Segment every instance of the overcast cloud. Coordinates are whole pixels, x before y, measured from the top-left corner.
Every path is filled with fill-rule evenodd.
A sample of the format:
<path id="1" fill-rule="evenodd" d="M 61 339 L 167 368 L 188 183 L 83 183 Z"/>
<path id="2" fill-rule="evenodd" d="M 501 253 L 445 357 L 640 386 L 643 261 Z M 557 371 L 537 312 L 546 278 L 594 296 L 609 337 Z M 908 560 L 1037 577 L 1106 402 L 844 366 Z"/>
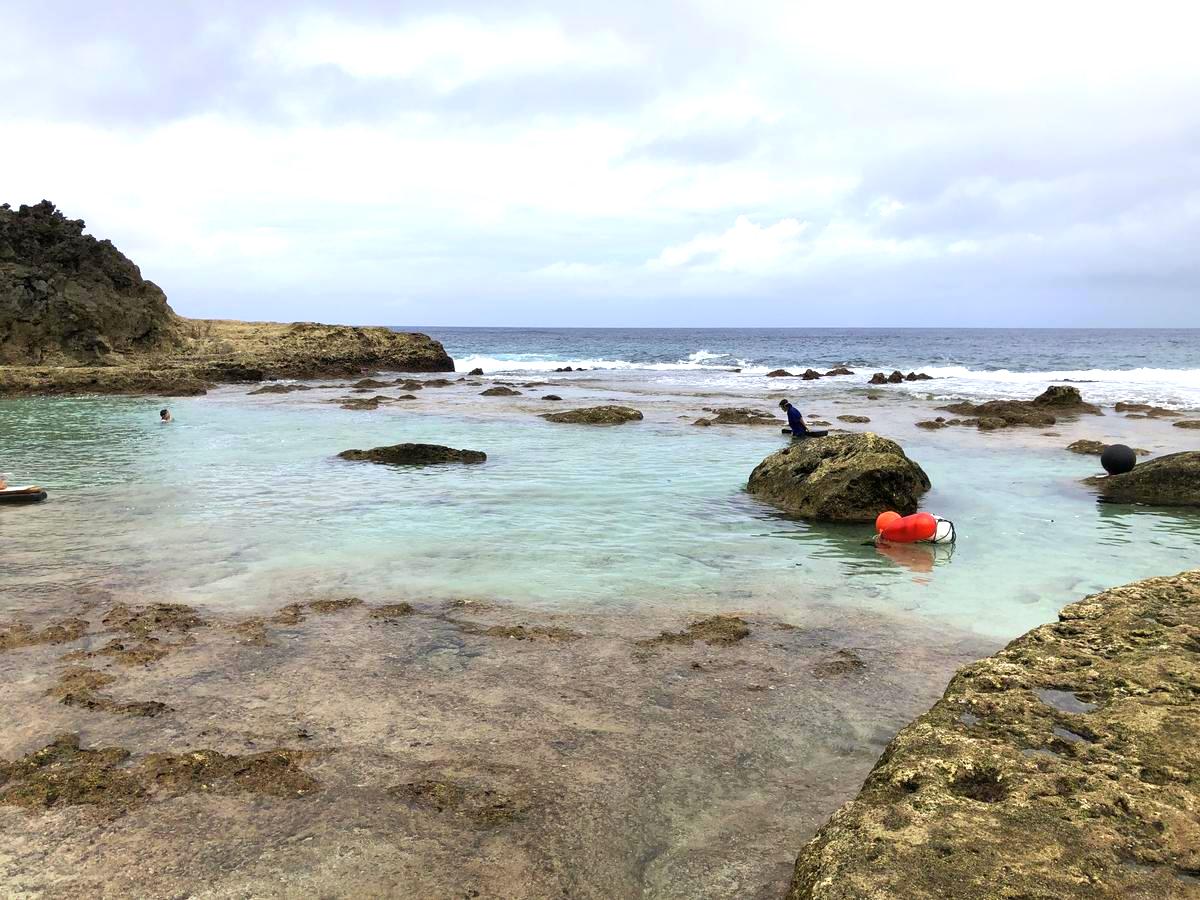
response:
<path id="1" fill-rule="evenodd" d="M 0 2 L 0 201 L 29 204 L 46 197 L 130 254 L 185 315 L 405 324 L 616 325 L 1200 325 L 1200 9 L 1189 3 L 837 3 L 608 0 L 605 4 L 445 2 Z"/>

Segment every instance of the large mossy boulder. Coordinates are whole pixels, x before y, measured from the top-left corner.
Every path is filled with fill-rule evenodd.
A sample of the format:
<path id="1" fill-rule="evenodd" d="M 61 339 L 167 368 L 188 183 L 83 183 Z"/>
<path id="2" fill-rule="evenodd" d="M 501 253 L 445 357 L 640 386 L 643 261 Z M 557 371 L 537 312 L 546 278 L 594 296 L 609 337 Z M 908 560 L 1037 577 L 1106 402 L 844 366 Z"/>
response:
<path id="1" fill-rule="evenodd" d="M 120 363 L 126 355 L 167 351 L 181 344 L 181 325 L 160 288 L 142 277 L 139 268 L 108 241 L 83 234 L 84 221 L 67 218 L 48 201 L 14 210 L 7 204 L 0 206 L 0 365 L 75 365 Z"/>
<path id="2" fill-rule="evenodd" d="M 643 414 L 638 410 L 628 407 L 613 405 L 577 409 L 556 413 L 541 414 L 541 418 L 557 423 L 599 425 L 614 425 L 643 419 Z"/>
<path id="3" fill-rule="evenodd" d="M 1200 451 L 1186 451 L 1160 457 L 1137 465 L 1131 472 L 1119 475 L 1097 476 L 1086 479 L 1084 483 L 1098 488 L 1102 499 L 1112 502 L 1167 506 L 1200 507 Z"/>
<path id="4" fill-rule="evenodd" d="M 1181 898 L 1199 895 L 1195 872 L 1200 872 L 1200 742 L 1195 739 L 1200 722 L 1200 651 L 1200 571 L 1152 579 L 1089 597 L 1063 609 L 1057 622 L 1037 627 L 995 655 L 961 669 L 933 708 L 899 733 L 884 751 L 856 798 L 836 812 L 799 853 L 788 900 L 842 900 L 874 898 Z"/>
<path id="5" fill-rule="evenodd" d="M 917 511 L 920 498 L 931 486 L 929 478 L 917 463 L 908 458 L 898 443 L 870 432 L 833 434 L 825 437 L 798 440 L 769 456 L 753 470 L 748 483 L 749 492 L 790 513 L 806 519 L 847 522 L 871 522 L 885 509 L 907 515 Z"/>
<path id="6" fill-rule="evenodd" d="M 433 465 L 453 463 L 473 464 L 486 462 L 487 456 L 485 452 L 466 449 L 456 449 L 440 445 L 413 443 L 378 447 L 367 450 L 353 449 L 344 451 L 338 454 L 339 458 L 351 461 L 369 462 L 388 465 Z"/>

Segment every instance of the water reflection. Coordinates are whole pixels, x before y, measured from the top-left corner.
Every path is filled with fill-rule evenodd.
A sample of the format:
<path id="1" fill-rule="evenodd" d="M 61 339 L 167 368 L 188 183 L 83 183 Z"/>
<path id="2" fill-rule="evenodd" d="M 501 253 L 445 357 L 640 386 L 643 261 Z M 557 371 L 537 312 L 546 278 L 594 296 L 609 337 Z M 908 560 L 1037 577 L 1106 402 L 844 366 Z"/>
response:
<path id="1" fill-rule="evenodd" d="M 925 574 L 933 572 L 935 566 L 948 564 L 952 558 L 955 544 L 929 544 L 923 543 L 899 544 L 882 541 L 875 545 L 876 552 L 897 564 L 915 573 Z"/>

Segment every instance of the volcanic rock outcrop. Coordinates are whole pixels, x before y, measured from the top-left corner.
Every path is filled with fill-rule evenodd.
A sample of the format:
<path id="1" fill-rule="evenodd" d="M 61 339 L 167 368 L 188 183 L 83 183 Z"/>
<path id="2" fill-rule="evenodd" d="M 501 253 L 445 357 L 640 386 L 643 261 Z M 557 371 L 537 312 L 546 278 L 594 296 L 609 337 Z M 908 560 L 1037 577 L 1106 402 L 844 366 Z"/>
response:
<path id="1" fill-rule="evenodd" d="M 328 375 L 356 375 L 370 370 L 453 371 L 453 362 L 441 344 L 422 334 L 401 334 L 382 327 L 357 327 L 308 323 L 267 323 L 185 319 L 173 313 L 162 291 L 108 241 L 83 234 L 84 222 L 67 218 L 45 200 L 34 206 L 0 206 L 0 394 L 75 393 L 125 393 L 200 394 L 212 383 L 250 383 L 272 378 L 310 378 Z"/>

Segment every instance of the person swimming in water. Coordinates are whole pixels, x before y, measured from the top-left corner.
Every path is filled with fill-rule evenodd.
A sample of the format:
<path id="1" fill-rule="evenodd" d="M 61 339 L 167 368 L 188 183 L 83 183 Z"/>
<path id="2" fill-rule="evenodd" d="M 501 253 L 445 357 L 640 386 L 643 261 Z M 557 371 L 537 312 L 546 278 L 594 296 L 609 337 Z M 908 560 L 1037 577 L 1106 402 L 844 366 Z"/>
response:
<path id="1" fill-rule="evenodd" d="M 787 399 L 782 399 L 779 404 L 780 408 L 784 410 L 793 436 L 802 436 L 808 433 L 808 429 L 799 410 L 791 404 Z"/>
<path id="2" fill-rule="evenodd" d="M 170 423 L 174 420 L 168 408 L 160 409 L 160 422 L 164 424 Z"/>

